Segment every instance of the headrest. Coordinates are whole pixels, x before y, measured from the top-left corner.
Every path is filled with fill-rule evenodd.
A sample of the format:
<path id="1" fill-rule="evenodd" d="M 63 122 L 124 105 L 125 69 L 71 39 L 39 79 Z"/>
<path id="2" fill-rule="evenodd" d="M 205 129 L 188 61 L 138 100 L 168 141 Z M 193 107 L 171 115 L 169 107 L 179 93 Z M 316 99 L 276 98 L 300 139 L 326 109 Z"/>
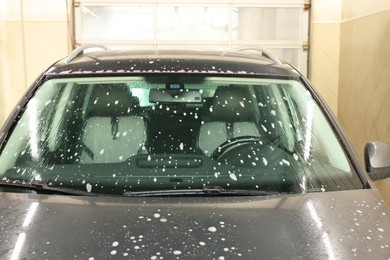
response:
<path id="1" fill-rule="evenodd" d="M 254 104 L 251 101 L 249 89 L 245 87 L 233 86 L 228 86 L 224 87 L 218 87 L 215 93 L 212 105 L 210 108 L 211 113 L 210 114 L 213 120 L 217 121 L 234 122 L 253 121 L 253 113 L 252 109 Z"/>
<path id="2" fill-rule="evenodd" d="M 139 107 L 139 103 L 137 98 L 133 97 L 126 84 L 99 84 L 95 85 L 91 94 L 90 104 L 88 114 L 89 116 L 110 117 L 117 117 L 127 115 L 134 109 Z"/>

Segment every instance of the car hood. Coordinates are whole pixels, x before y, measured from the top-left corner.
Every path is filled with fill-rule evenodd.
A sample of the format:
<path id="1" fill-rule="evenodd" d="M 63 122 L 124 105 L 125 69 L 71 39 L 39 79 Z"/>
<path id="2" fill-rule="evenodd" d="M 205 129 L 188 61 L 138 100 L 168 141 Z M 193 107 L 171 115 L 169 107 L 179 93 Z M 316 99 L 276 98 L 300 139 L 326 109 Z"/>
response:
<path id="1" fill-rule="evenodd" d="M 266 197 L 85 197 L 12 193 L 0 193 L 0 259 L 18 258 L 39 259 L 69 259 L 73 258 L 92 259 L 112 258 L 137 259 L 237 259 L 348 259 L 356 257 L 360 259 L 387 259 L 390 255 L 390 216 L 376 190 L 348 191 Z"/>

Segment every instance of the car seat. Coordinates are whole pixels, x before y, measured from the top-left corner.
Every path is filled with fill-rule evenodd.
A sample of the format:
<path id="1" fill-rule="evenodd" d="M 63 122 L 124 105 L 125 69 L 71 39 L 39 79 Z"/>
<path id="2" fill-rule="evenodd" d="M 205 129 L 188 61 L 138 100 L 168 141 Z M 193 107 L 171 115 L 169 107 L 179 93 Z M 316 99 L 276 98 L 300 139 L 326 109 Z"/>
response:
<path id="1" fill-rule="evenodd" d="M 248 88 L 236 86 L 222 86 L 217 88 L 210 108 L 209 119 L 201 126 L 199 131 L 198 146 L 205 155 L 210 156 L 223 143 L 234 138 L 242 136 L 252 136 L 259 137 L 260 135 L 259 130 L 255 122 L 255 118 L 253 109 L 254 105 L 251 100 L 251 95 Z"/>
<path id="2" fill-rule="evenodd" d="M 146 130 L 144 118 L 134 114 L 139 107 L 139 103 L 138 99 L 132 96 L 128 88 L 125 84 L 101 84 L 95 85 L 92 91 L 87 112 L 87 118 L 84 129 L 83 144 L 84 148 L 81 158 L 81 163 L 113 163 L 123 161 L 132 156 L 141 152 L 145 145 L 146 141 Z"/>

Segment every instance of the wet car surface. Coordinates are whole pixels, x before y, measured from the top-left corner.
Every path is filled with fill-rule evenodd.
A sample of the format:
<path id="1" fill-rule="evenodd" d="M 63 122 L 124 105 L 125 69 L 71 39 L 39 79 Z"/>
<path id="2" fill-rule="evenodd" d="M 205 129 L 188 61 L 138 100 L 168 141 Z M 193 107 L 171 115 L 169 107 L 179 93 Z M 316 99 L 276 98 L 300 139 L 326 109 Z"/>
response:
<path id="1" fill-rule="evenodd" d="M 97 51 L 86 54 L 82 48 L 52 66 L 40 76 L 20 102 L 0 133 L 0 204 L 1 236 L 0 257 L 7 259 L 67 259 L 74 258 L 93 259 L 112 258 L 135 259 L 273 259 L 388 259 L 390 252 L 390 217 L 378 192 L 333 116 L 316 92 L 299 72 L 267 51 L 262 51 L 263 55 L 243 52 L 147 51 Z"/>
<path id="2" fill-rule="evenodd" d="M 2 234 L 3 257 L 10 256 L 13 248 L 20 248 L 20 258 L 66 258 L 98 259 L 114 257 L 128 259 L 173 259 L 177 257 L 187 259 L 261 259 L 270 258 L 326 259 L 367 258 L 386 259 L 389 251 L 389 223 L 386 211 L 376 192 L 366 191 L 359 193 L 345 191 L 340 194 L 322 193 L 311 195 L 278 196 L 274 198 L 254 197 L 156 198 L 106 198 L 74 197 L 16 194 L 1 194 L 2 229 L 7 231 Z"/>

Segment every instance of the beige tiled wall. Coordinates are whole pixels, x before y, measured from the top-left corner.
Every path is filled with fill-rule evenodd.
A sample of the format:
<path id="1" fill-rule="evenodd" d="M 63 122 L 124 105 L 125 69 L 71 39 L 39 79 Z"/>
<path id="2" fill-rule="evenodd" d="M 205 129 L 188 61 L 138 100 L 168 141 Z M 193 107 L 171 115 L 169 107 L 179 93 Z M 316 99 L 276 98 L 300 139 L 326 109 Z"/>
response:
<path id="1" fill-rule="evenodd" d="M 58 59 L 67 55 L 69 50 L 69 27 L 66 18 L 66 0 L 41 0 L 33 2 L 28 0 L 22 1 L 5 0 L 0 3 L 0 111 L 0 126 L 2 125 L 13 108 L 25 91 L 33 82 L 41 72 Z M 50 7 L 50 10 L 45 10 Z"/>
<path id="2" fill-rule="evenodd" d="M 17 21 L 0 21 L 0 94 L 0 124 L 2 124 L 20 96 L 25 90 L 25 74 L 24 53 L 20 50 L 24 50 L 22 38 L 22 24 Z"/>
<path id="3" fill-rule="evenodd" d="M 363 17 L 343 22 L 341 26 L 341 41 L 339 102 L 338 104 L 339 110 L 338 114 L 341 122 L 347 132 L 359 154 L 361 159 L 363 159 L 363 151 L 365 143 L 369 141 L 379 140 L 390 143 L 390 28 L 390 10 Z"/>
<path id="4" fill-rule="evenodd" d="M 348 21 L 344 21 L 341 26 L 340 65 L 339 108 L 338 117 L 345 129 L 356 149 L 363 163 L 363 152 L 365 144 L 370 141 L 381 141 L 390 143 L 390 10 L 388 10 L 366 16 L 362 16 Z M 390 208 L 390 178 L 376 182 L 378 188 L 383 196 L 388 207 Z"/>
<path id="5" fill-rule="evenodd" d="M 4 121 L 6 117 L 25 91 L 43 70 L 56 61 L 60 56 L 66 56 L 68 52 L 67 35 L 67 26 L 66 22 L 52 21 L 0 21 L 1 42 L 0 73 L 0 104 L 2 104 L 0 111 L 0 123 Z"/>
<path id="6" fill-rule="evenodd" d="M 340 44 L 340 28 L 342 13 L 342 4 L 340 0 L 311 0 L 312 6 L 311 12 L 312 16 L 310 63 L 310 79 L 315 88 L 319 91 L 336 116 L 338 112 L 339 70 Z"/>
<path id="7" fill-rule="evenodd" d="M 312 36 L 310 68 L 310 79 L 312 83 L 324 98 L 334 113 L 337 114 L 338 110 L 339 67 L 340 45 L 340 23 L 326 23 L 316 22 L 312 24 Z"/>

